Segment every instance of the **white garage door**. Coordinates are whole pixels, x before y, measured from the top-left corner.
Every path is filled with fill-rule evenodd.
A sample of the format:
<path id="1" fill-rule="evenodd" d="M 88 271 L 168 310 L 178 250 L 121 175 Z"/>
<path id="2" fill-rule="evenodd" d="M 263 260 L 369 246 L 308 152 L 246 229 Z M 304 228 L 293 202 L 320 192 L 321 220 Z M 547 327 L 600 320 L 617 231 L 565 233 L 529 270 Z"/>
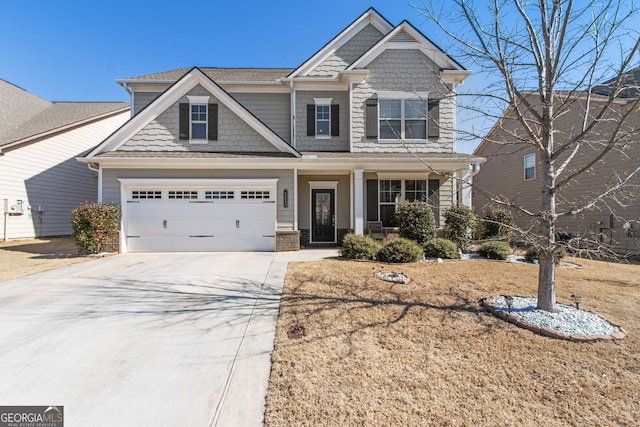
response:
<path id="1" fill-rule="evenodd" d="M 275 193 L 276 188 L 267 185 L 239 186 L 230 184 L 224 185 L 212 185 L 157 187 L 149 185 L 122 188 L 126 199 L 123 217 L 127 251 L 134 252 L 201 251 L 275 251 L 276 212 Z"/>

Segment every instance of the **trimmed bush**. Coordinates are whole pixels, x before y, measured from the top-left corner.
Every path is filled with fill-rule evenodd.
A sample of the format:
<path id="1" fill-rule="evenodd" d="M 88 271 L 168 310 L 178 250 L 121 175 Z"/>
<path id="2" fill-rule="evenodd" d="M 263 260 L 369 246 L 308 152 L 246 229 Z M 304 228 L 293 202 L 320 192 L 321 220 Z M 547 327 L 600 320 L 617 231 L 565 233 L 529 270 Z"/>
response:
<path id="1" fill-rule="evenodd" d="M 483 239 L 492 239 L 509 240 L 512 234 L 514 224 L 514 220 L 512 214 L 504 209 L 493 207 L 488 207 L 484 220 L 483 231 L 481 237 Z"/>
<path id="2" fill-rule="evenodd" d="M 478 251 L 480 255 L 489 259 L 498 260 L 506 260 L 511 253 L 511 249 L 507 243 L 500 241 L 491 241 L 483 244 Z"/>
<path id="3" fill-rule="evenodd" d="M 426 202 L 405 202 L 402 206 L 397 209 L 394 215 L 394 222 L 399 228 L 400 237 L 416 241 L 420 245 L 435 236 L 436 226 L 433 212 Z"/>
<path id="4" fill-rule="evenodd" d="M 85 254 L 94 254 L 99 253 L 107 249 L 113 250 L 117 250 L 117 246 L 121 215 L 120 207 L 115 205 L 96 203 L 98 202 L 87 202 L 72 210 L 72 227 L 74 239 L 80 253 Z"/>
<path id="5" fill-rule="evenodd" d="M 410 263 L 419 261 L 423 255 L 423 250 L 415 241 L 400 237 L 394 240 L 381 249 L 376 256 L 379 261 L 390 263 Z"/>
<path id="6" fill-rule="evenodd" d="M 447 239 L 441 238 L 433 238 L 425 243 L 423 246 L 424 252 L 425 257 L 430 258 L 457 259 L 459 256 L 457 244 L 452 241 Z"/>
<path id="7" fill-rule="evenodd" d="M 379 246 L 375 240 L 368 236 L 356 235 L 351 233 L 344 236 L 340 252 L 342 257 L 353 259 L 371 259 L 375 256 L 379 249 Z"/>
<path id="8" fill-rule="evenodd" d="M 533 247 L 529 248 L 525 255 L 525 260 L 529 262 L 533 262 L 535 260 L 539 260 L 539 252 L 537 248 Z M 565 249 L 561 247 L 556 249 L 554 256 L 554 261 L 556 265 L 559 265 L 563 259 L 566 255 Z"/>
<path id="9" fill-rule="evenodd" d="M 458 205 L 451 208 L 444 214 L 445 220 L 445 231 L 447 234 L 449 239 L 456 244 L 460 249 L 465 250 L 469 249 L 476 231 L 477 221 L 476 216 L 470 207 L 463 205 Z"/>

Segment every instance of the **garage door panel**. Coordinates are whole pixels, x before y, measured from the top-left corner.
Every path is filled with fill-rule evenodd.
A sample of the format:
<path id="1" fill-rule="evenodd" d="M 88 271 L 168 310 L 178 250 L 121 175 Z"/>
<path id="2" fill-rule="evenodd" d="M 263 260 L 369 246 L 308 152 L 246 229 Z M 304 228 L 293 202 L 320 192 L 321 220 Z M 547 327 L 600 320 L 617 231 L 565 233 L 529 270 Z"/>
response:
<path id="1" fill-rule="evenodd" d="M 205 200 L 202 191 L 198 192 L 199 199 L 166 199 L 167 189 L 162 189 L 162 199 L 136 200 L 126 204 L 125 227 L 125 234 L 127 238 L 127 249 L 132 252 L 211 251 L 275 251 L 276 204 L 270 200 L 241 199 L 237 191 L 235 199 Z"/>

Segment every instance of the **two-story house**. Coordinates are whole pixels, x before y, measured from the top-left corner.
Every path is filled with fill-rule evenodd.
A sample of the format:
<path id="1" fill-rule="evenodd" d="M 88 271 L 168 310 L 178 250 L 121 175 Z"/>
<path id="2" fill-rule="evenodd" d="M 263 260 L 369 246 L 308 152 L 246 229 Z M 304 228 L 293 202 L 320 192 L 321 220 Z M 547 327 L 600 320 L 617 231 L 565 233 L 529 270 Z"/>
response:
<path id="1" fill-rule="evenodd" d="M 455 179 L 468 177 L 471 165 L 484 159 L 455 152 L 455 89 L 470 73 L 406 21 L 394 26 L 373 9 L 369 9 L 296 69 L 267 69 L 187 68 L 118 80 L 131 95 L 132 118 L 81 161 L 99 169 L 99 201 L 121 204 L 123 215 L 121 251 L 194 251 L 289 250 L 316 244 L 339 243 L 346 232 L 365 233 L 368 221 L 381 221 L 388 227 L 396 207 L 405 201 L 424 200 L 432 203 L 439 223 L 443 212 L 466 194 Z"/>

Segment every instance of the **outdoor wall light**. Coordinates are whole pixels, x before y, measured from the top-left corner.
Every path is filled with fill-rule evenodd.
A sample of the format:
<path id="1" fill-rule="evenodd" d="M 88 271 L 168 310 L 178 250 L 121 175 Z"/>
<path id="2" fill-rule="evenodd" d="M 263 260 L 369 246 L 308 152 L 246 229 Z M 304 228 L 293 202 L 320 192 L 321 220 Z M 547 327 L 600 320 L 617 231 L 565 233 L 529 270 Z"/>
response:
<path id="1" fill-rule="evenodd" d="M 284 208 L 288 208 L 288 190 L 286 189 L 284 189 L 283 194 L 283 204 Z"/>
<path id="2" fill-rule="evenodd" d="M 571 297 L 576 306 L 576 309 L 580 310 L 579 309 L 579 305 L 581 302 L 581 295 L 577 294 L 572 294 Z"/>
<path id="3" fill-rule="evenodd" d="M 506 303 L 508 307 L 508 311 L 509 313 L 511 312 L 511 308 L 513 304 L 514 300 L 514 297 L 510 295 L 505 295 L 504 298 Z"/>

